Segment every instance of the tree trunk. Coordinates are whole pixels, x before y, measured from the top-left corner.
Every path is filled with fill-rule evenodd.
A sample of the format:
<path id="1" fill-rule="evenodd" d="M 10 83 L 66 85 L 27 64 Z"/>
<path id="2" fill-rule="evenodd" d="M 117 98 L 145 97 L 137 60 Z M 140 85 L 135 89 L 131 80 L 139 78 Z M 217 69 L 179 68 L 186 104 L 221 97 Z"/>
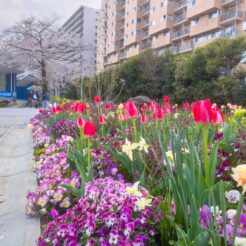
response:
<path id="1" fill-rule="evenodd" d="M 41 66 L 41 75 L 42 81 L 41 79 L 42 92 L 45 93 L 48 91 L 48 85 L 47 76 L 46 69 L 46 65 L 44 61 L 42 61 Z"/>

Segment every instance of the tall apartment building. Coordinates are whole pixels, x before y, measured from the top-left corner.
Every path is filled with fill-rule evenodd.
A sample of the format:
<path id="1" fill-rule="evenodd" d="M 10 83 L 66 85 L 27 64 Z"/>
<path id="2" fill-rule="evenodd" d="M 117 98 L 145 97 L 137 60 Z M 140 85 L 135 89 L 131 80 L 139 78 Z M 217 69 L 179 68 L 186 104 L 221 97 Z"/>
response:
<path id="1" fill-rule="evenodd" d="M 222 36 L 234 36 L 242 34 L 246 31 L 246 0 L 103 0 L 99 20 L 99 31 L 101 35 L 97 46 L 101 48 L 100 69 L 99 68 L 99 61 L 97 61 L 97 71 L 121 62 L 130 57 L 137 55 L 147 48 L 152 48 L 159 52 L 171 47 L 174 52 L 187 52 L 193 49 L 204 45 L 216 38 Z"/>
<path id="2" fill-rule="evenodd" d="M 83 54 L 78 54 L 79 58 L 81 61 L 81 70 L 82 76 L 91 77 L 95 75 L 96 63 L 97 38 L 97 32 L 96 34 L 97 26 L 98 10 L 89 7 L 81 6 L 62 26 L 63 30 L 73 35 L 74 33 L 79 35 L 81 39 L 81 44 L 87 48 L 81 53 Z"/>

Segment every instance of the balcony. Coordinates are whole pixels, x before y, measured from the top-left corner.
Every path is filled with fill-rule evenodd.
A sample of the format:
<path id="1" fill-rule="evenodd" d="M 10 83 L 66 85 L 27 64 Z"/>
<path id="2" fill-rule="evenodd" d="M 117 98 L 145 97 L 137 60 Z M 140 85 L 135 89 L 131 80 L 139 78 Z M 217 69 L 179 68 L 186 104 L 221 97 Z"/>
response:
<path id="1" fill-rule="evenodd" d="M 172 11 L 177 12 L 183 10 L 183 7 L 184 9 L 187 5 L 187 0 L 181 0 L 183 1 L 179 1 L 174 7 L 174 10 Z"/>
<path id="2" fill-rule="evenodd" d="M 173 52 L 176 53 L 182 53 L 192 51 L 192 50 L 194 47 L 194 45 L 192 41 L 191 42 L 185 43 L 178 45 L 172 47 Z"/>
<path id="3" fill-rule="evenodd" d="M 149 40 L 146 41 L 141 44 L 140 50 L 143 51 L 144 50 L 152 47 L 152 42 Z"/>
<path id="4" fill-rule="evenodd" d="M 225 14 L 221 15 L 221 22 L 219 23 L 223 24 L 227 24 L 226 25 L 230 23 L 235 21 L 236 20 L 242 21 L 243 19 L 243 13 L 242 11 L 238 11 L 238 10 L 234 8 L 232 9 L 231 9 L 227 12 Z"/>
<path id="5" fill-rule="evenodd" d="M 146 16 L 146 15 L 150 14 L 150 8 L 145 8 L 144 7 L 142 16 Z"/>
<path id="6" fill-rule="evenodd" d="M 219 29 L 221 28 L 220 25 L 220 16 L 215 17 L 210 19 L 208 18 L 200 18 L 199 22 L 190 26 L 190 36 L 195 36 L 200 34 L 206 32 Z"/>
<path id="7" fill-rule="evenodd" d="M 144 0 L 143 3 L 143 5 L 145 5 L 149 3 L 151 1 L 149 0 Z"/>
<path id="8" fill-rule="evenodd" d="M 187 14 L 181 14 L 181 15 L 174 17 L 173 26 L 176 26 L 181 24 L 187 20 L 186 15 Z"/>
<path id="9" fill-rule="evenodd" d="M 239 36 L 242 32 L 242 31 L 234 27 L 230 27 L 232 28 L 227 28 L 221 31 L 221 36 L 228 37 L 234 37 Z"/>
<path id="10" fill-rule="evenodd" d="M 237 2 L 237 0 L 222 0 L 222 6 L 224 7 L 235 6 Z"/>
<path id="11" fill-rule="evenodd" d="M 183 38 L 189 35 L 190 33 L 191 32 L 187 29 L 186 28 L 182 29 L 180 31 L 176 32 L 175 31 L 172 35 L 172 39 L 175 40 Z"/>
<path id="12" fill-rule="evenodd" d="M 145 21 L 143 21 L 142 26 L 143 29 L 148 28 L 150 24 L 149 20 Z"/>
<path id="13" fill-rule="evenodd" d="M 142 40 L 143 40 L 149 37 L 149 36 L 148 32 L 142 32 L 141 36 Z"/>
<path id="14" fill-rule="evenodd" d="M 121 51 L 123 52 L 119 52 L 118 57 L 118 58 L 120 61 L 125 59 L 126 58 L 126 54 L 125 51 Z"/>
<path id="15" fill-rule="evenodd" d="M 211 10 L 220 9 L 222 0 L 196 0 L 196 1 L 195 5 L 191 6 L 190 5 L 187 9 L 187 18 L 193 18 L 197 16 L 203 15 Z"/>

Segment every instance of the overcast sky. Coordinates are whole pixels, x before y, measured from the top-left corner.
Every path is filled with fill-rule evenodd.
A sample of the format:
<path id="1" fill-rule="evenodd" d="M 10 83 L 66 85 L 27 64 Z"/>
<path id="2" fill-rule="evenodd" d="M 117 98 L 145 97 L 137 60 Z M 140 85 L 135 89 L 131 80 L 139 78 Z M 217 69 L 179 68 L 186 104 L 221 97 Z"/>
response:
<path id="1" fill-rule="evenodd" d="M 0 0 L 0 32 L 14 24 L 17 21 L 23 18 L 31 16 L 31 15 L 44 17 L 49 16 L 53 16 L 55 15 L 61 18 L 61 22 L 65 22 L 81 5 L 84 5 L 90 7 L 99 9 L 100 7 L 101 0 Z"/>

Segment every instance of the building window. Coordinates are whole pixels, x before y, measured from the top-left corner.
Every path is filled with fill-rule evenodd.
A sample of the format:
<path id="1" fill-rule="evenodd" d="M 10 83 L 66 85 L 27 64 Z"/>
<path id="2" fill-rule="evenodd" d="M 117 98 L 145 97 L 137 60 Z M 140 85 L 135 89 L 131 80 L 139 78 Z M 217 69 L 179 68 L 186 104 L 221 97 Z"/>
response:
<path id="1" fill-rule="evenodd" d="M 164 15 L 160 17 L 160 22 L 162 22 L 166 20 L 168 18 L 166 17 L 168 16 Z"/>
<path id="2" fill-rule="evenodd" d="M 214 10 L 212 11 L 208 14 L 208 18 L 211 19 L 217 17 L 218 17 L 219 13 L 219 11 L 218 10 Z"/>
<path id="3" fill-rule="evenodd" d="M 196 19 L 191 20 L 191 26 L 194 26 L 198 24 L 199 22 L 199 18 L 194 18 Z"/>
<path id="4" fill-rule="evenodd" d="M 155 7 L 154 7 L 150 9 L 150 13 L 154 13 L 155 11 Z"/>
<path id="5" fill-rule="evenodd" d="M 155 19 L 154 21 L 150 21 L 150 26 L 155 26 L 156 23 Z"/>
<path id="6" fill-rule="evenodd" d="M 163 32 L 163 34 L 166 38 L 166 36 L 170 36 L 170 30 L 167 30 Z"/>
<path id="7" fill-rule="evenodd" d="M 190 4 L 187 6 L 192 7 L 196 4 L 196 0 L 190 0 L 189 3 Z"/>

